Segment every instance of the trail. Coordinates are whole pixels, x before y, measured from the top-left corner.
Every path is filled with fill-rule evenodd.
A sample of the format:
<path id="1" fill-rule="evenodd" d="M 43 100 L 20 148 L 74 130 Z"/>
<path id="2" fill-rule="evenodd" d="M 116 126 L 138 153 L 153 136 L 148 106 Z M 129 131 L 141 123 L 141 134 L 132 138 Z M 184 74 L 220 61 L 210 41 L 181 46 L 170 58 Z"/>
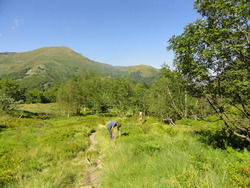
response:
<path id="1" fill-rule="evenodd" d="M 81 180 L 81 184 L 84 184 L 84 186 L 79 187 L 82 188 L 98 188 L 99 179 L 100 175 L 100 169 L 102 168 L 101 164 L 101 160 L 102 156 L 100 153 L 100 157 L 99 155 L 96 159 L 93 160 L 92 158 L 92 161 L 88 158 L 85 159 L 85 163 L 88 164 L 88 167 L 85 172 L 87 172 L 86 173 L 85 177 Z M 89 136 L 90 142 L 91 143 L 89 147 L 90 148 L 87 148 L 86 152 L 93 150 L 95 150 L 95 147 L 98 142 L 97 142 L 95 138 L 96 132 L 96 131 Z"/>

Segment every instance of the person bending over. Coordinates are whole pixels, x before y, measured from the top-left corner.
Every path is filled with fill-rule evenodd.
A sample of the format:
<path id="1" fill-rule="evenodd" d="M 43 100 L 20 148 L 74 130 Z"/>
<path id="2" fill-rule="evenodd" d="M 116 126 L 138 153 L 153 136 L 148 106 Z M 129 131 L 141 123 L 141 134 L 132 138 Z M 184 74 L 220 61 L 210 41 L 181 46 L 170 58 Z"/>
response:
<path id="1" fill-rule="evenodd" d="M 108 126 L 109 127 L 107 127 L 110 134 L 110 138 L 112 141 L 115 137 L 114 132 L 114 128 L 117 127 L 119 134 L 119 136 L 121 136 L 120 129 L 121 125 L 122 124 L 116 121 L 112 121 Z"/>

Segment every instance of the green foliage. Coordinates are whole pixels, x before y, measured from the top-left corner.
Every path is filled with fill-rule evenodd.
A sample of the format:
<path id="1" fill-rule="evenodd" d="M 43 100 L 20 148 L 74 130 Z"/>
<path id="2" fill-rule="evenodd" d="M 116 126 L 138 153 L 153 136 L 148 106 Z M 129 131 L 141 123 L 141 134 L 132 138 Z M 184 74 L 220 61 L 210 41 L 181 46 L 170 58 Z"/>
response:
<path id="1" fill-rule="evenodd" d="M 149 105 L 148 97 L 149 95 L 150 85 L 149 85 L 145 83 L 138 83 L 134 86 L 133 91 L 133 96 L 131 98 L 131 103 L 133 104 L 134 108 L 134 110 L 138 112 L 140 111 L 144 112 L 145 115 L 147 111 L 148 113 Z"/>
<path id="2" fill-rule="evenodd" d="M 200 135 L 200 136 L 199 140 L 204 143 L 213 147 L 214 148 L 227 149 L 225 148 L 231 147 L 235 149 L 241 150 L 248 149 L 250 152 L 250 149 L 248 141 L 242 139 L 233 134 L 231 134 L 224 128 L 224 124 L 222 120 L 218 120 L 218 116 L 209 116 L 206 120 L 200 121 L 189 119 L 184 119 L 176 121 L 176 125 L 181 125 L 190 126 L 190 128 L 194 130 L 194 135 Z"/>
<path id="3" fill-rule="evenodd" d="M 22 93 L 20 89 L 20 85 L 19 82 L 8 79 L 3 79 L 1 80 L 0 81 L 0 110 L 2 110 L 13 109 L 16 103 L 21 102 L 22 97 Z"/>
<path id="4" fill-rule="evenodd" d="M 73 113 L 80 113 L 80 109 L 82 102 L 82 100 L 81 100 L 83 97 L 81 91 L 81 89 L 78 84 L 71 79 L 66 83 L 61 86 L 58 91 L 57 101 L 61 104 L 63 110 L 64 109 L 68 114 Z"/>
<path id="5" fill-rule="evenodd" d="M 81 75 L 70 80 L 61 86 L 58 91 L 58 96 L 57 100 L 61 105 L 67 112 L 68 114 L 75 113 L 80 114 L 85 112 L 81 109 L 90 109 L 94 113 L 108 112 L 110 108 L 118 109 L 120 113 L 125 113 L 128 109 L 130 105 L 130 100 L 132 92 L 132 86 L 131 88 L 132 83 L 129 79 L 123 78 L 102 78 L 94 74 L 89 73 L 85 73 Z"/>
<path id="6" fill-rule="evenodd" d="M 218 129 L 216 130 L 205 130 L 207 131 L 201 130 L 195 133 L 201 135 L 200 140 L 201 141 L 216 148 L 226 149 L 228 147 L 233 147 L 231 148 L 242 150 L 246 148 L 247 149 L 250 151 L 250 147 L 248 141 L 244 140 L 233 134 L 229 134 L 224 130 L 216 128 Z"/>
<path id="7" fill-rule="evenodd" d="M 102 113 L 116 113 L 120 116 L 132 116 L 142 110 L 145 116 L 146 114 L 155 116 L 163 121 L 169 121 L 172 123 L 176 120 L 189 117 L 196 119 L 204 119 L 207 115 L 211 113 L 211 109 L 207 108 L 203 98 L 201 99 L 189 96 L 186 90 L 184 79 L 176 72 L 171 70 L 166 67 L 163 67 L 159 78 L 153 84 L 147 84 L 142 82 L 138 83 L 132 81 L 126 78 L 118 78 L 102 77 L 89 73 L 85 73 L 69 80 L 60 86 L 58 90 L 57 100 L 66 114 L 87 114 L 88 112 L 97 114 Z"/>
<path id="8" fill-rule="evenodd" d="M 47 90 L 43 92 L 43 99 L 44 101 L 42 102 L 49 103 L 55 103 L 56 101 L 57 94 L 58 90 L 58 88 L 59 87 L 56 86 L 52 87 Z"/>
<path id="9" fill-rule="evenodd" d="M 199 95 L 205 97 L 215 111 L 225 123 L 226 128 L 236 135 L 249 141 L 250 132 L 249 131 L 249 119 L 250 109 L 249 105 L 250 99 L 250 90 L 249 83 L 250 77 L 249 61 L 250 57 L 249 50 L 249 16 L 250 6 L 249 1 L 243 0 L 236 1 L 232 0 L 220 0 L 216 1 L 212 0 L 202 1 L 197 0 L 194 4 L 196 11 L 204 17 L 186 26 L 183 33 L 179 36 L 173 36 L 169 41 L 170 44 L 168 48 L 174 50 L 176 55 L 175 64 L 177 68 L 188 81 L 189 89 L 192 95 Z M 237 114 L 232 114 L 229 110 L 229 106 L 233 106 L 238 110 Z"/>
<path id="10" fill-rule="evenodd" d="M 221 122 L 215 123 L 211 123 L 207 121 L 204 120 L 200 121 L 195 120 L 191 119 L 184 119 L 176 121 L 176 124 L 179 125 L 197 126 L 201 126 L 201 124 L 204 128 L 208 128 L 208 127 L 210 128 L 217 127 L 215 128 L 222 127 L 223 123 L 224 122 L 219 121 Z"/>
<path id="11" fill-rule="evenodd" d="M 32 90 L 30 90 L 25 93 L 26 103 L 31 103 L 29 104 L 36 103 L 41 103 L 42 101 L 42 96 L 43 96 L 42 92 L 36 89 Z"/>
<path id="12" fill-rule="evenodd" d="M 149 108 L 148 111 L 153 115 L 157 117 L 163 121 L 175 121 L 179 119 L 187 118 L 202 119 L 207 116 L 207 114 L 211 113 L 211 109 L 206 109 L 206 104 L 202 98 L 193 97 L 187 93 L 187 84 L 185 79 L 176 71 L 170 70 L 167 66 L 163 66 L 160 73 L 160 76 L 155 80 L 150 88 L 150 92 L 148 95 L 148 104 Z"/>
<path id="13" fill-rule="evenodd" d="M 112 83 L 112 87 L 110 92 L 111 96 L 111 100 L 113 105 L 120 110 L 120 113 L 123 113 L 127 111 L 129 106 L 130 106 L 131 102 L 132 92 L 132 84 L 130 80 L 122 78 L 116 78 Z"/>

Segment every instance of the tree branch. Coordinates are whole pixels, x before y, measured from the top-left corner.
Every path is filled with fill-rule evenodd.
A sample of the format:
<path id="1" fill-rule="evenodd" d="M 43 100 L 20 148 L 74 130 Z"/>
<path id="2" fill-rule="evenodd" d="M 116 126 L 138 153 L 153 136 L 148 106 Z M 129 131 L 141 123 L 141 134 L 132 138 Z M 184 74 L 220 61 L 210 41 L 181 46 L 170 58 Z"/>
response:
<path id="1" fill-rule="evenodd" d="M 233 132 L 233 134 L 237 136 L 245 139 L 249 142 L 250 142 L 250 139 L 248 135 L 243 135 L 238 133 L 229 127 L 228 128 L 229 130 Z"/>

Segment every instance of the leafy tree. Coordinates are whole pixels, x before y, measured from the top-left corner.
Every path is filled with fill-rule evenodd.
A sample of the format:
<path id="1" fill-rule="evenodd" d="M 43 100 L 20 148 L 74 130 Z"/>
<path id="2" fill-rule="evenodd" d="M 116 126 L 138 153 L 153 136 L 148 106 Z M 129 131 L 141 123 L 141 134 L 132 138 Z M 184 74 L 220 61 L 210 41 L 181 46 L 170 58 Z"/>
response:
<path id="1" fill-rule="evenodd" d="M 81 100 L 82 100 L 82 104 L 81 105 L 88 108 L 97 113 L 98 113 L 101 111 L 102 107 L 101 94 L 100 96 L 101 90 L 101 79 L 94 74 L 90 73 L 85 73 L 78 77 L 78 83 L 79 81 L 78 87 L 80 88 L 82 97 Z"/>
<path id="2" fill-rule="evenodd" d="M 48 103 L 52 103 L 56 102 L 56 99 L 58 90 L 58 86 L 53 86 L 55 87 L 52 87 L 47 90 L 43 92 L 43 96 L 44 100 L 43 102 Z"/>
<path id="3" fill-rule="evenodd" d="M 103 79 L 93 74 L 89 73 L 85 73 L 81 75 L 72 79 L 71 79 L 61 86 L 58 91 L 57 101 L 61 104 L 62 108 L 67 111 L 68 114 L 73 113 L 81 114 L 82 113 L 81 109 L 83 108 L 87 108 L 91 110 L 96 113 L 103 112 L 108 109 L 110 101 L 110 93 L 108 89 L 106 89 L 106 79 Z"/>
<path id="4" fill-rule="evenodd" d="M 76 113 L 78 110 L 79 112 L 80 104 L 78 102 L 77 98 L 74 97 L 77 95 L 76 88 L 74 85 L 75 83 L 72 81 L 74 80 L 70 80 L 64 84 L 62 84 L 58 91 L 57 96 L 57 101 L 60 105 L 62 109 L 63 112 L 68 114 L 68 118 L 71 113 Z"/>
<path id="5" fill-rule="evenodd" d="M 142 82 L 138 83 L 133 87 L 133 95 L 131 99 L 131 101 L 133 105 L 134 110 L 138 112 L 141 111 L 145 113 L 143 114 L 147 114 L 148 113 L 149 105 L 149 99 L 150 85 L 146 83 Z"/>
<path id="6" fill-rule="evenodd" d="M 132 89 L 132 83 L 129 79 L 125 78 L 114 78 L 112 82 L 111 91 L 110 89 L 111 98 L 111 102 L 113 107 L 118 109 L 119 110 L 123 113 L 127 111 L 131 105 Z"/>
<path id="7" fill-rule="evenodd" d="M 69 80 L 64 84 L 61 85 L 58 91 L 57 100 L 61 106 L 64 111 L 68 113 L 68 117 L 71 113 L 81 114 L 82 112 L 82 108 L 87 108 L 92 109 L 96 101 L 95 92 L 99 92 L 93 88 L 95 88 L 95 84 L 94 77 L 87 73 L 85 73 L 80 76 L 76 77 L 75 77 Z"/>
<path id="8" fill-rule="evenodd" d="M 153 114 L 159 117 L 163 120 L 167 120 L 173 123 L 173 121 L 178 119 L 185 118 L 189 117 L 188 107 L 189 97 L 186 91 L 185 85 L 184 81 L 176 71 L 172 71 L 165 65 L 164 65 L 161 70 L 160 75 L 156 81 L 153 84 L 151 88 L 150 101 L 151 105 L 150 110 Z"/>
<path id="9" fill-rule="evenodd" d="M 109 77 L 106 77 L 102 78 L 98 78 L 97 80 L 96 87 L 97 85 L 95 94 L 96 96 L 95 109 L 97 113 L 100 112 L 108 112 L 112 107 L 113 109 L 112 99 L 112 95 L 113 79 Z"/>
<path id="10" fill-rule="evenodd" d="M 0 80 L 0 107 L 2 110 L 6 110 L 13 107 L 16 103 L 21 102 L 22 98 L 23 95 L 21 91 L 19 82 L 17 81 L 12 80 L 4 78 L 5 79 Z"/>
<path id="11" fill-rule="evenodd" d="M 43 102 L 43 93 L 40 91 L 36 89 L 32 89 L 34 90 L 30 90 L 26 91 L 25 95 L 25 99 L 26 103 L 39 103 Z"/>
<path id="12" fill-rule="evenodd" d="M 172 120 L 174 118 L 176 119 L 177 117 L 173 117 L 177 114 L 175 112 L 174 114 L 173 108 L 170 107 L 169 104 L 170 101 L 165 90 L 164 89 L 166 84 L 165 80 L 161 79 L 157 79 L 152 85 L 150 89 L 149 100 L 149 110 L 150 114 L 162 120 L 162 121 L 171 119 Z"/>
<path id="13" fill-rule="evenodd" d="M 22 94 L 19 82 L 14 80 L 3 78 L 5 79 L 0 80 L 0 88 L 1 92 L 6 94 L 7 96 L 12 98 L 16 100 L 18 100 L 22 99 Z"/>
<path id="14" fill-rule="evenodd" d="M 176 67 L 189 82 L 192 94 L 198 94 L 205 97 L 209 103 L 224 121 L 227 130 L 249 141 L 250 131 L 249 123 L 250 119 L 250 67 L 250 46 L 249 31 L 250 27 L 249 23 L 250 1 L 244 0 L 196 0 L 194 6 L 197 12 L 201 14 L 203 18 L 196 21 L 186 26 L 183 33 L 179 36 L 173 36 L 169 41 L 170 44 L 168 48 L 173 50 L 176 56 L 175 61 Z"/>

